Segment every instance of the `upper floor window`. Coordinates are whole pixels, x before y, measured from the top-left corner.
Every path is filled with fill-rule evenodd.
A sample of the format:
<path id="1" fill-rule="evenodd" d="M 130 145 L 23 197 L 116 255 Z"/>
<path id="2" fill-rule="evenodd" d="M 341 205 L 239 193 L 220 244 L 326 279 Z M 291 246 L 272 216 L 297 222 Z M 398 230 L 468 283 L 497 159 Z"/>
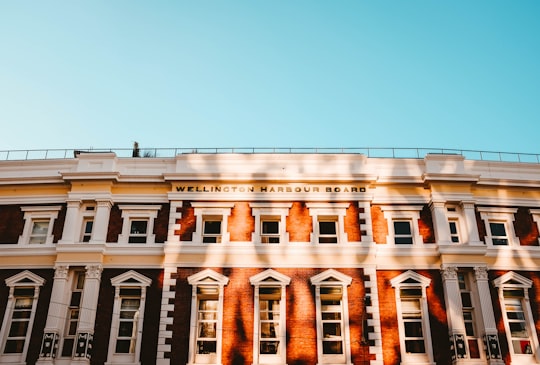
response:
<path id="1" fill-rule="evenodd" d="M 53 230 L 54 222 L 62 206 L 28 206 L 20 208 L 24 213 L 24 217 L 25 223 L 22 234 L 19 238 L 19 244 L 53 244 Z"/>
<path id="2" fill-rule="evenodd" d="M 254 320 L 254 345 L 253 350 L 254 364 L 286 364 L 286 287 L 290 282 L 290 278 L 273 270 L 269 269 L 249 278 L 251 283 L 255 287 Z"/>
<path id="3" fill-rule="evenodd" d="M 393 206 L 380 206 L 388 223 L 388 230 L 387 243 L 392 243 L 398 245 L 415 245 L 423 243 L 423 239 L 419 232 L 418 220 L 420 219 L 420 211 L 424 208 L 421 206 L 406 206 L 397 205 Z"/>
<path id="4" fill-rule="evenodd" d="M 321 244 L 326 244 L 347 243 L 347 237 L 344 228 L 344 218 L 346 214 L 346 210 L 350 205 L 347 203 L 307 203 L 306 205 L 309 209 L 310 214 L 312 217 L 312 230 L 313 234 L 312 241 Z"/>
<path id="5" fill-rule="evenodd" d="M 395 288 L 396 302 L 398 317 L 398 326 L 400 341 L 400 349 L 403 363 L 429 364 L 433 363 L 432 345 L 430 340 L 431 336 L 426 295 L 426 289 L 430 283 L 430 279 L 424 277 L 412 271 L 408 271 L 391 280 L 390 283 Z"/>
<path id="6" fill-rule="evenodd" d="M 161 207 L 160 205 L 120 205 L 119 207 L 122 211 L 123 224 L 122 228 L 122 232 L 118 237 L 118 243 L 132 243 L 136 244 L 155 243 L 154 222 Z"/>
<path id="7" fill-rule="evenodd" d="M 230 238 L 228 231 L 228 217 L 231 213 L 231 209 L 235 203 L 193 202 L 190 204 L 195 208 L 194 211 L 196 219 L 196 229 L 194 235 L 194 241 L 204 243 L 222 243 L 229 242 Z"/>
<path id="8" fill-rule="evenodd" d="M 112 320 L 107 363 L 111 364 L 120 363 L 136 363 L 140 362 L 141 338 L 143 332 L 144 314 L 147 287 L 152 283 L 150 279 L 134 271 L 128 271 L 110 280 L 115 290 L 115 294 Z"/>
<path id="9" fill-rule="evenodd" d="M 311 282 L 315 287 L 316 312 L 317 330 L 317 340 L 318 364 L 351 364 L 351 357 L 348 306 L 347 287 L 352 283 L 352 278 L 335 270 L 329 269 L 311 278 Z"/>
<path id="10" fill-rule="evenodd" d="M 538 356 L 537 351 L 539 344 L 533 316 L 531 309 L 528 291 L 532 286 L 533 282 L 529 279 L 513 272 L 508 272 L 493 281 L 494 286 L 498 288 L 499 299 L 501 304 L 506 334 L 513 363 L 526 364 L 535 364 L 539 361 L 534 356 Z"/>
<path id="11" fill-rule="evenodd" d="M 188 282 L 192 287 L 191 320 L 188 359 L 188 364 L 221 364 L 222 335 L 223 305 L 223 293 L 224 287 L 228 282 L 228 278 L 212 270 L 208 269 L 188 277 Z"/>
<path id="12" fill-rule="evenodd" d="M 3 322 L 0 331 L 1 348 L 0 359 L 0 363 L 25 363 L 34 321 L 40 289 L 45 280 L 29 271 L 24 271 L 5 280 L 6 284 L 9 288 L 9 295 Z"/>
<path id="13" fill-rule="evenodd" d="M 82 208 L 82 223 L 80 235 L 80 242 L 90 242 L 92 235 L 94 223 L 95 211 L 95 206 L 86 204 Z"/>
<path id="14" fill-rule="evenodd" d="M 254 243 L 271 244 L 288 243 L 288 234 L 286 231 L 286 219 L 289 209 L 292 205 L 292 203 L 267 203 L 253 202 L 250 203 L 255 221 L 255 229 L 252 238 Z"/>
<path id="15" fill-rule="evenodd" d="M 485 224 L 487 234 L 485 238 L 488 245 L 499 246 L 514 246 L 519 245 L 519 241 L 515 234 L 514 229 L 513 222 L 515 218 L 514 214 L 518 211 L 516 208 L 484 207 L 477 207 L 481 217 Z"/>

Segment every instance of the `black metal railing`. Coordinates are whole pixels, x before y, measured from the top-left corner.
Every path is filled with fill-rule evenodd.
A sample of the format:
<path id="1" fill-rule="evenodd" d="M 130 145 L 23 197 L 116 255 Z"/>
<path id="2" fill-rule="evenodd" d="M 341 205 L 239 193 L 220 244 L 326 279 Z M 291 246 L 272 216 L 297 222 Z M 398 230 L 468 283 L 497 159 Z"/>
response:
<path id="1" fill-rule="evenodd" d="M 318 148 L 254 147 L 241 147 L 239 148 L 141 148 L 136 151 L 132 148 L 53 149 L 17 150 L 0 150 L 0 161 L 17 160 L 67 159 L 76 158 L 79 153 L 98 153 L 113 152 L 120 158 L 136 157 L 147 158 L 169 158 L 181 154 L 360 154 L 375 158 L 408 158 L 419 159 L 423 158 L 428 154 L 436 154 L 459 155 L 471 160 L 509 162 L 540 163 L 540 154 L 507 152 L 438 148 L 386 148 L 382 147 Z"/>

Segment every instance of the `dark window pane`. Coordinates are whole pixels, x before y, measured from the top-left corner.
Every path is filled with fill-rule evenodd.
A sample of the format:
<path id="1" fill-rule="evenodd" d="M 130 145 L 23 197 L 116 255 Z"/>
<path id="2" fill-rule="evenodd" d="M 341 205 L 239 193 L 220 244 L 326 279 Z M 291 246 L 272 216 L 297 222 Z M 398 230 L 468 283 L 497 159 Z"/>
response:
<path id="1" fill-rule="evenodd" d="M 395 237 L 395 244 L 413 244 L 413 242 L 412 237 Z"/>
<path id="2" fill-rule="evenodd" d="M 319 224 L 319 228 L 320 234 L 330 234 L 328 235 L 336 234 L 336 222 L 334 221 L 320 221 Z"/>
<path id="3" fill-rule="evenodd" d="M 122 337 L 131 337 L 133 333 L 133 322 L 120 322 L 119 326 L 118 335 Z"/>
<path id="4" fill-rule="evenodd" d="M 472 307 L 472 303 L 471 294 L 468 292 L 462 292 L 461 295 L 461 299 L 463 307 Z"/>
<path id="5" fill-rule="evenodd" d="M 7 340 L 4 352 L 7 353 L 22 353 L 25 341 L 23 340 Z"/>
<path id="6" fill-rule="evenodd" d="M 116 343 L 116 347 L 115 352 L 118 353 L 130 353 L 131 351 L 131 345 L 132 341 L 130 340 L 118 340 Z"/>
<path id="7" fill-rule="evenodd" d="M 220 234 L 221 232 L 221 221 L 210 221 L 206 220 L 208 221 L 204 221 L 204 234 Z"/>
<path id="8" fill-rule="evenodd" d="M 209 354 L 216 353 L 217 344 L 216 341 L 198 341 L 197 344 L 197 353 L 200 354 Z"/>
<path id="9" fill-rule="evenodd" d="M 425 353 L 425 349 L 424 342 L 423 340 L 406 340 L 405 342 L 406 352 L 409 353 Z"/>
<path id="10" fill-rule="evenodd" d="M 64 342 L 61 355 L 63 357 L 71 357 L 73 353 L 74 339 L 65 339 Z"/>
<path id="11" fill-rule="evenodd" d="M 146 234 L 147 232 L 147 226 L 148 222 L 145 220 L 141 221 L 132 221 L 131 224 L 131 228 L 130 233 L 133 234 Z"/>
<path id="12" fill-rule="evenodd" d="M 279 232 L 279 222 L 275 221 L 263 221 L 262 224 L 262 233 L 265 234 L 278 234 Z"/>
<path id="13" fill-rule="evenodd" d="M 492 236 L 506 236 L 506 234 L 505 225 L 502 223 L 489 223 Z"/>
<path id="14" fill-rule="evenodd" d="M 398 235 L 409 235 L 412 233 L 411 228 L 410 222 L 406 221 L 395 221 L 394 224 L 394 233 Z"/>
<path id="15" fill-rule="evenodd" d="M 260 344 L 260 353 L 263 354 L 276 354 L 278 353 L 279 341 L 261 341 Z"/>
<path id="16" fill-rule="evenodd" d="M 9 332 L 9 337 L 24 337 L 26 334 L 28 326 L 28 321 L 19 321 L 17 322 L 12 322 L 11 325 Z"/>
<path id="17" fill-rule="evenodd" d="M 450 232 L 452 234 L 457 234 L 457 229 L 456 222 L 449 222 Z"/>
<path id="18" fill-rule="evenodd" d="M 341 336 L 341 325 L 338 323 L 323 323 L 323 335 L 325 338 L 335 336 Z"/>
<path id="19" fill-rule="evenodd" d="M 326 354 L 343 354 L 342 343 L 341 341 L 323 341 L 323 353 Z"/>
<path id="20" fill-rule="evenodd" d="M 406 322 L 404 323 L 405 331 L 405 336 L 408 337 L 421 337 L 423 336 L 422 331 L 422 326 L 420 322 Z"/>

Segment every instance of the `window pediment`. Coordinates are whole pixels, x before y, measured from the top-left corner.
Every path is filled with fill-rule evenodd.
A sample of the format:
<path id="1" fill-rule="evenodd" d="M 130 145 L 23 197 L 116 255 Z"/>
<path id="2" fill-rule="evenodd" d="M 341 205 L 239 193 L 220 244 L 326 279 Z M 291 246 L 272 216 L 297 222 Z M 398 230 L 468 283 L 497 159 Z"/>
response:
<path id="1" fill-rule="evenodd" d="M 151 284 L 152 280 L 141 274 L 133 270 L 129 270 L 131 271 L 126 272 L 111 279 L 112 286 L 135 286 L 139 287 L 144 286 L 148 286 Z"/>
<path id="2" fill-rule="evenodd" d="M 271 269 L 269 269 L 250 277 L 250 283 L 253 285 L 258 285 L 271 284 L 273 285 L 278 284 L 285 285 L 289 285 L 291 280 L 289 277 Z"/>
<path id="3" fill-rule="evenodd" d="M 424 287 L 424 288 L 430 285 L 431 279 L 425 277 L 411 270 L 405 272 L 390 280 L 392 287 L 404 285 L 418 285 Z"/>
<path id="4" fill-rule="evenodd" d="M 206 284 L 210 284 L 227 285 L 229 280 L 227 277 L 210 269 L 205 269 L 205 270 L 190 276 L 187 279 L 189 284 L 191 285 Z"/>
<path id="5" fill-rule="evenodd" d="M 45 279 L 44 279 L 37 275 L 27 270 L 19 273 L 6 279 L 5 282 L 8 287 L 21 286 L 41 286 L 45 283 Z"/>
<path id="6" fill-rule="evenodd" d="M 532 288 L 533 281 L 521 275 L 511 271 L 501 276 L 493 281 L 494 286 L 498 287 L 503 286 L 509 286 L 527 288 Z"/>
<path id="7" fill-rule="evenodd" d="M 329 269 L 319 274 L 314 276 L 310 279 L 313 286 L 314 285 L 325 285 L 325 283 L 332 284 L 340 283 L 343 284 L 350 285 L 352 281 L 352 278 L 340 272 L 333 269 Z"/>

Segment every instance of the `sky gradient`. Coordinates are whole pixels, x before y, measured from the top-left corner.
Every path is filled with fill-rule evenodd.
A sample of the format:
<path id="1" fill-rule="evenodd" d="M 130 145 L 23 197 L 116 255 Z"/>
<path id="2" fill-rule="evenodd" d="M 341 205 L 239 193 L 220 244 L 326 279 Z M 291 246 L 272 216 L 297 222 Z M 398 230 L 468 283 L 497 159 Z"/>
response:
<path id="1" fill-rule="evenodd" d="M 56 148 L 129 148 L 135 140 L 143 147 L 430 147 L 540 153 L 540 8 L 539 0 L 366 1 L 326 0 L 252 0 L 142 1 L 138 0 L 46 1 L 0 1 L 0 150 Z"/>

